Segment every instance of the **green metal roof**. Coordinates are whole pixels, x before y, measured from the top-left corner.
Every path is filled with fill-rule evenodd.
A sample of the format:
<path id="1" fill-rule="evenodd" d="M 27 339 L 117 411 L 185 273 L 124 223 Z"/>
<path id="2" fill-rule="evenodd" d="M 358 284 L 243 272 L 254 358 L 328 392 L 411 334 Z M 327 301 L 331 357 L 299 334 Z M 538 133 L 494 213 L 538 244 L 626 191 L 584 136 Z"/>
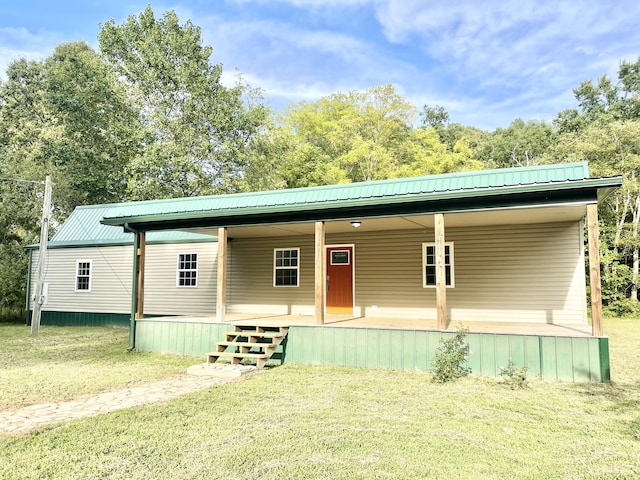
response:
<path id="1" fill-rule="evenodd" d="M 59 248 L 66 247 L 126 245 L 133 244 L 133 234 L 125 231 L 120 227 L 105 225 L 99 222 L 107 215 L 116 215 L 121 211 L 128 208 L 130 203 L 116 204 L 78 206 L 67 219 L 48 244 L 48 248 Z M 148 234 L 146 243 L 174 243 L 207 242 L 217 241 L 217 238 L 212 236 L 181 231 L 155 231 Z M 37 243 L 27 248 L 38 248 Z"/>
<path id="2" fill-rule="evenodd" d="M 590 179 L 587 162 L 476 171 L 419 177 L 283 190 L 138 202 L 119 205 L 119 208 L 105 213 L 102 223 L 149 231 L 173 228 L 244 225 L 319 220 L 401 214 L 470 210 L 478 208 L 495 208 L 513 205 L 575 201 L 587 202 L 596 200 L 598 191 L 608 191 L 621 185 L 622 178 Z"/>

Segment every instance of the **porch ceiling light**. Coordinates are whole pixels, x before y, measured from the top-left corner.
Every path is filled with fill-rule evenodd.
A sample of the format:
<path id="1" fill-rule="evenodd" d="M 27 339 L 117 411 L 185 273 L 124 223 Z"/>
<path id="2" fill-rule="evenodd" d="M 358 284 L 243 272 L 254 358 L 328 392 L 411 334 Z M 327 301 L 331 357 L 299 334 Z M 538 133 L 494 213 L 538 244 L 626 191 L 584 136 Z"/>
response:
<path id="1" fill-rule="evenodd" d="M 361 222 L 359 221 L 351 221 L 351 226 L 355 228 L 357 228 L 361 226 Z"/>

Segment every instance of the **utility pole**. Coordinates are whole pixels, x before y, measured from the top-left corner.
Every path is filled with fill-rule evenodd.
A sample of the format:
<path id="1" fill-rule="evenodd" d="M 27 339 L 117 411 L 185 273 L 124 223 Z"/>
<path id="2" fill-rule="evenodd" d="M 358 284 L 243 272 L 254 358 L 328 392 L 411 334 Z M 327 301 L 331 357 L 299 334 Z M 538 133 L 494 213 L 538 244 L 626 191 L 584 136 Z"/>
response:
<path id="1" fill-rule="evenodd" d="M 41 232 L 39 248 L 39 253 L 37 275 L 37 282 L 35 288 L 35 299 L 31 324 L 31 336 L 36 338 L 39 334 L 42 307 L 44 300 L 43 292 L 44 286 L 44 279 L 47 257 L 48 234 L 50 217 L 52 188 L 51 177 L 47 174 L 45 182 L 45 187 L 42 218 L 41 223 Z"/>

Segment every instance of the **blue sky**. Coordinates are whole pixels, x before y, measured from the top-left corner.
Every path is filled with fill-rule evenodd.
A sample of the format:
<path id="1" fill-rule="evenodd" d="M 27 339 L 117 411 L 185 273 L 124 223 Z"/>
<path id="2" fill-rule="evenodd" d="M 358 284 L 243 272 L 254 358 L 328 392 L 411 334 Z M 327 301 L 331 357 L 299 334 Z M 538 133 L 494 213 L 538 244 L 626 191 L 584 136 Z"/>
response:
<path id="1" fill-rule="evenodd" d="M 168 8 L 176 11 L 182 23 L 189 19 L 202 28 L 203 40 L 214 48 L 212 62 L 224 64 L 225 82 L 231 83 L 237 69 L 251 86 L 262 88 L 265 100 L 278 112 L 289 103 L 305 100 L 311 101 L 338 91 L 362 90 L 389 82 L 420 111 L 424 104 L 445 106 L 453 121 L 490 130 L 507 126 L 514 118 L 552 120 L 558 111 L 576 106 L 572 90 L 585 80 L 595 80 L 604 74 L 615 78 L 620 60 L 635 61 L 640 55 L 640 3 L 636 0 L 519 0 L 515 1 L 465 0 L 184 0 L 151 4 L 158 17 Z M 133 0 L 66 1 L 24 0 L 0 4 L 0 77 L 4 77 L 7 64 L 20 57 L 39 60 L 51 54 L 56 44 L 83 39 L 96 48 L 99 25 L 112 18 L 118 23 L 141 12 L 149 2 Z"/>

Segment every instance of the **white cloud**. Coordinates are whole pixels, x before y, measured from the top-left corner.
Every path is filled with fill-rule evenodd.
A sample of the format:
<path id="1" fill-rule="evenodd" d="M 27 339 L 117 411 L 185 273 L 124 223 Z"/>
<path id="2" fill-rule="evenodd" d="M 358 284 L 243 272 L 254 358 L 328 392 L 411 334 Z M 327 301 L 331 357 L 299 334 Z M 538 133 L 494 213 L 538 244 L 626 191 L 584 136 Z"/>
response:
<path id="1" fill-rule="evenodd" d="M 56 45 L 62 42 L 60 35 L 52 32 L 47 32 L 36 35 L 32 33 L 25 28 L 10 28 L 0 27 L 0 78 L 6 78 L 6 70 L 9 64 L 18 59 L 23 58 L 36 61 L 44 59 L 52 53 Z"/>
<path id="2" fill-rule="evenodd" d="M 244 4 L 265 4 L 284 3 L 295 7 L 308 9 L 325 8 L 338 7 L 342 8 L 347 7 L 356 7 L 365 5 L 371 3 L 371 0 L 227 0 L 227 3 Z"/>
<path id="3" fill-rule="evenodd" d="M 214 61 L 223 62 L 226 73 L 238 67 L 249 84 L 263 88 L 266 98 L 279 107 L 305 99 L 312 100 L 340 91 L 368 88 L 375 85 L 393 83 L 402 94 L 419 108 L 425 104 L 445 106 L 454 121 L 486 128 L 505 126 L 517 117 L 551 120 L 557 112 L 575 105 L 572 90 L 585 80 L 595 79 L 605 74 L 615 77 L 620 59 L 636 60 L 640 31 L 636 25 L 640 12 L 640 4 L 632 0 L 593 2 L 586 0 L 561 0 L 554 2 L 523 0 L 518 2 L 463 0 L 453 2 L 414 0 L 226 0 L 237 8 L 279 12 L 272 16 L 242 14 L 238 17 L 190 15 L 180 18 L 194 18 L 202 28 L 205 42 L 214 46 Z M 378 24 L 357 24 L 355 18 L 366 11 L 377 19 Z M 351 29 L 342 19 L 355 16 Z"/>
<path id="4" fill-rule="evenodd" d="M 282 21 L 261 19 L 251 20 L 227 20 L 219 15 L 200 18 L 204 42 L 213 46 L 212 61 L 223 64 L 226 82 L 230 77 L 229 72 L 238 69 L 249 84 L 261 88 L 277 109 L 289 103 L 304 100 L 314 100 L 338 91 L 348 91 L 378 84 L 379 72 L 371 60 L 376 55 L 367 43 L 346 33 L 321 28 L 313 29 Z"/>
<path id="5" fill-rule="evenodd" d="M 534 73 L 539 69 L 539 63 L 548 64 L 559 60 L 572 65 L 572 58 L 589 57 L 602 53 L 615 56 L 619 54 L 616 48 L 611 48 L 610 36 L 631 35 L 636 46 L 640 40 L 640 33 L 636 20 L 640 11 L 640 5 L 635 2 L 626 2 L 627 6 L 619 5 L 615 8 L 607 2 L 578 2 L 574 1 L 544 2 L 525 0 L 517 2 L 476 2 L 471 0 L 451 2 L 430 2 L 426 7 L 424 2 L 413 0 L 388 0 L 375 3 L 377 17 L 388 40 L 398 43 L 420 42 L 428 53 L 443 61 L 455 57 L 454 67 L 458 70 L 471 70 L 468 74 L 482 76 L 513 75 L 517 77 Z"/>

